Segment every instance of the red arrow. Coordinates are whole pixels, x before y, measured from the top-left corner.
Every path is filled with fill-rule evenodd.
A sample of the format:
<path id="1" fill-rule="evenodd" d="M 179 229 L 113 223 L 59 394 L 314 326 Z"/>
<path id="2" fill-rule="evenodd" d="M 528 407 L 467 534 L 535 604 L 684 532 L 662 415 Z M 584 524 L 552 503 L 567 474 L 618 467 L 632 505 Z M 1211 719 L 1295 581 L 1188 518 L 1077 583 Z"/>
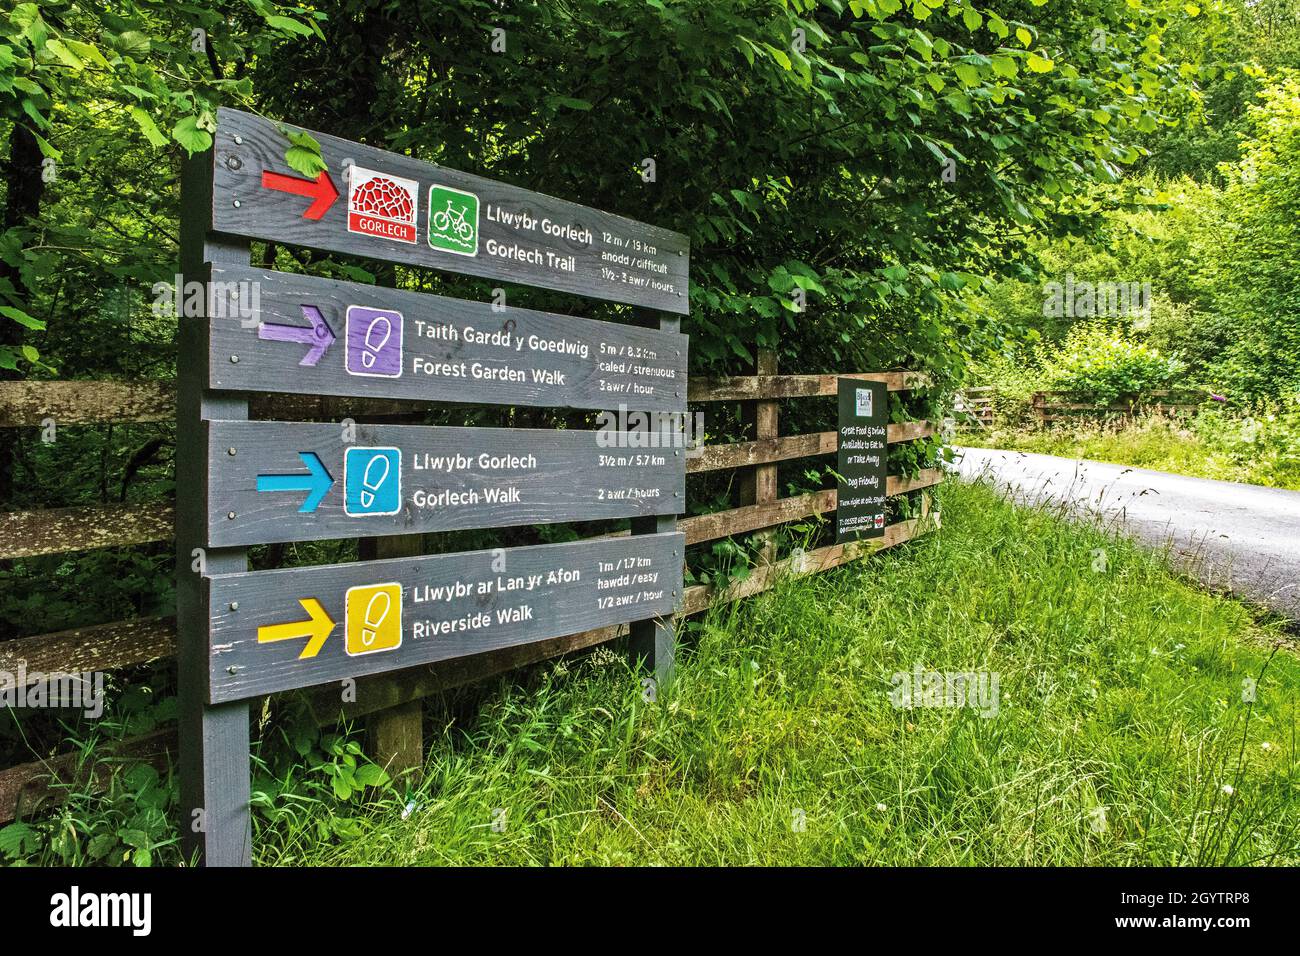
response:
<path id="1" fill-rule="evenodd" d="M 338 198 L 339 193 L 327 171 L 322 170 L 314 181 L 268 171 L 262 172 L 262 187 L 312 198 L 313 202 L 302 214 L 305 219 L 320 220 Z"/>

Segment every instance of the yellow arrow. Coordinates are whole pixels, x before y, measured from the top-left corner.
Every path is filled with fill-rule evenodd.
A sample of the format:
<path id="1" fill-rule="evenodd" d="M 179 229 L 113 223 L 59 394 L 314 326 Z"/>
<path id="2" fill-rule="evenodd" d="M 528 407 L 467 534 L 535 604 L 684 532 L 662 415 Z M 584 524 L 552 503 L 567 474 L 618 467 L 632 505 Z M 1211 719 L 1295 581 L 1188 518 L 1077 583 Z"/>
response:
<path id="1" fill-rule="evenodd" d="M 294 639 L 309 638 L 308 642 L 299 655 L 299 659 L 306 659 L 315 657 L 336 625 L 320 603 L 315 598 L 299 599 L 300 604 L 309 616 L 309 620 L 264 626 L 258 628 L 258 643 L 266 643 Z"/>

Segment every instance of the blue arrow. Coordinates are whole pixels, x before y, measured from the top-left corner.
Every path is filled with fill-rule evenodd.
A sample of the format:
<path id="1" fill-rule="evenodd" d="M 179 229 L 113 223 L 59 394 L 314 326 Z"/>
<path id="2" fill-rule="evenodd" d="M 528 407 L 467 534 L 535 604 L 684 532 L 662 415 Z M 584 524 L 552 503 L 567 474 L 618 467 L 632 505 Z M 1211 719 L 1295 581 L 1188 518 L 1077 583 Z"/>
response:
<path id="1" fill-rule="evenodd" d="M 314 512 L 330 489 L 334 481 L 316 453 L 300 452 L 299 456 L 311 474 L 304 475 L 300 474 L 284 475 L 257 475 L 257 492 L 298 491 L 305 491 L 309 494 L 299 509 L 300 513 Z"/>

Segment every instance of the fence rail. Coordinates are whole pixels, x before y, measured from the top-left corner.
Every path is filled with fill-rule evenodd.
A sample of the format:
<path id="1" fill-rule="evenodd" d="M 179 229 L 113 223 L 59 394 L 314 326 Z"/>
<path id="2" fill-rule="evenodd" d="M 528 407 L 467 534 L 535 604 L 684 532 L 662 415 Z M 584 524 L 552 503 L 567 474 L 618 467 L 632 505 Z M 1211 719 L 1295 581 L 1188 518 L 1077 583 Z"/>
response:
<path id="1" fill-rule="evenodd" d="M 754 406 L 758 438 L 753 441 L 703 447 L 686 463 L 689 474 L 739 468 L 754 474 L 742 506 L 681 519 L 688 545 L 763 530 L 835 511 L 837 500 L 835 489 L 781 499 L 776 493 L 776 467 L 780 462 L 835 453 L 835 431 L 789 436 L 777 435 L 776 400 L 836 395 L 836 375 L 779 375 L 775 373 L 691 381 L 687 391 L 690 402 L 737 401 Z M 172 541 L 175 508 L 168 501 L 143 504 L 105 504 L 0 514 L 0 560 Z M 340 707 L 334 688 L 305 692 L 319 722 L 365 716 L 410 703 L 435 692 L 611 640 L 628 630 L 622 626 L 594 630 L 358 681 L 357 703 Z M 0 428 L 43 426 L 51 419 L 58 425 L 174 421 L 175 386 L 162 382 L 0 382 Z M 106 671 L 168 659 L 175 655 L 176 625 L 173 618 L 139 618 L 0 642 L 0 670 L 17 673 Z M 887 496 L 921 492 L 921 515 L 889 525 L 883 538 L 816 549 L 797 560 L 766 561 L 747 578 L 722 589 L 696 585 L 685 590 L 681 614 L 697 614 L 713 604 L 739 600 L 770 588 L 781 576 L 817 573 L 912 539 L 937 523 L 927 491 L 944 477 L 940 469 L 926 469 L 913 476 L 889 476 Z M 68 785 L 103 780 L 114 762 L 129 760 L 167 761 L 174 752 L 175 730 L 166 729 L 116 744 L 90 763 L 78 754 L 68 754 L 0 770 L 0 823 L 31 810 L 36 803 L 57 801 Z M 303 420 L 410 413 L 419 403 L 271 395 L 252 398 L 252 412 Z M 900 371 L 849 376 L 884 380 L 891 392 L 927 386 L 925 375 Z M 890 444 L 932 437 L 935 428 L 928 420 L 890 424 Z M 775 361 L 767 355 L 758 370 L 774 371 Z"/>
<path id="2" fill-rule="evenodd" d="M 1079 402 L 1077 394 L 1065 391 L 1041 391 L 1034 393 L 1032 400 L 1033 414 L 1040 427 L 1056 422 L 1072 422 L 1132 417 L 1141 414 L 1152 414 L 1176 417 L 1195 414 L 1209 395 L 1201 390 L 1179 389 L 1154 390 L 1145 396 L 1126 399 L 1108 403 Z"/>

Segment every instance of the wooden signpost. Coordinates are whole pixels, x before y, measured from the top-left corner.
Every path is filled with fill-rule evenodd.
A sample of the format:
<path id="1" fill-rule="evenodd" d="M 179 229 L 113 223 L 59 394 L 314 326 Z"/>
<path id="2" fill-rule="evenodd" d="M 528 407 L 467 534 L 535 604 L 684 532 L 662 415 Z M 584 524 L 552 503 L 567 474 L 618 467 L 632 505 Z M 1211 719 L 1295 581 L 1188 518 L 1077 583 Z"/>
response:
<path id="1" fill-rule="evenodd" d="M 684 534 L 670 533 L 637 537 L 634 547 L 620 538 L 328 566 L 219 575 L 208 579 L 212 613 L 211 702 L 221 702 L 439 661 L 578 632 L 620 620 L 673 614 L 680 587 Z"/>
<path id="2" fill-rule="evenodd" d="M 682 448 L 629 447 L 644 436 L 635 433 L 562 430 L 212 421 L 207 423 L 209 456 L 208 543 L 223 546 L 526 525 L 678 513 L 685 490 Z"/>
<path id="3" fill-rule="evenodd" d="M 286 140 L 275 122 L 224 107 L 218 111 L 218 128 L 226 133 L 215 142 L 213 226 L 217 231 L 541 287 L 680 314 L 688 312 L 689 246 L 685 236 L 587 207 L 315 132 L 327 170 L 308 181 L 285 164 Z"/>
<path id="4" fill-rule="evenodd" d="M 836 520 L 837 543 L 884 536 L 886 524 L 888 433 L 888 390 L 885 382 L 843 378 L 838 381 L 838 490 Z"/>
<path id="5" fill-rule="evenodd" d="M 282 392 L 287 376 L 304 393 L 338 396 L 365 394 L 369 397 L 469 403 L 501 403 L 503 394 L 515 405 L 607 409 L 622 403 L 644 411 L 683 412 L 686 404 L 687 337 L 679 334 L 610 323 L 340 281 L 254 269 L 213 268 L 209 286 L 211 335 L 208 385 L 217 390 Z"/>
<path id="6" fill-rule="evenodd" d="M 287 126 L 223 108 L 211 151 L 188 160 L 182 180 L 182 264 L 186 289 L 201 287 L 200 308 L 182 310 L 177 467 L 178 617 L 183 832 L 197 860 L 213 866 L 251 863 L 249 700 L 258 696 L 463 657 L 616 624 L 630 624 L 629 651 L 661 679 L 672 671 L 674 613 L 682 594 L 684 536 L 675 530 L 684 495 L 685 447 L 659 431 L 629 431 L 624 412 L 684 412 L 688 344 L 678 325 L 688 306 L 689 249 L 685 236 L 586 207 L 317 133 L 328 169 L 308 180 L 286 166 Z M 251 268 L 252 238 L 515 282 L 637 306 L 640 327 Z M 257 392 L 603 410 L 599 431 L 248 421 L 248 394 Z M 300 568 L 248 571 L 247 548 L 255 544 L 404 535 L 413 543 L 425 532 L 630 518 L 633 536 Z"/>

